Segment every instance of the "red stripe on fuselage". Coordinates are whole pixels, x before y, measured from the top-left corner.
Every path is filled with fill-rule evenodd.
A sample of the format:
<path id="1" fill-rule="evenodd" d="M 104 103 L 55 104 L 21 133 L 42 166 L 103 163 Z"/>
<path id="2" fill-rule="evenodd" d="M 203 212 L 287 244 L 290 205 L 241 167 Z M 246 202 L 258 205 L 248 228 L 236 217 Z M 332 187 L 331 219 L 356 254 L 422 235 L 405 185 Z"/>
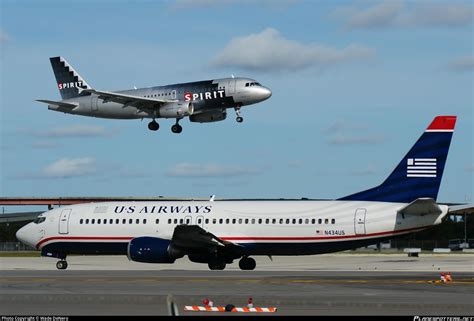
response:
<path id="1" fill-rule="evenodd" d="M 358 239 L 384 235 L 396 234 L 418 230 L 427 228 L 432 226 L 430 225 L 421 227 L 391 231 L 357 235 L 338 236 L 316 237 L 219 237 L 223 240 L 230 241 L 252 241 L 250 240 L 259 241 L 298 241 L 319 240 L 342 239 L 354 238 L 358 238 Z M 37 250 L 43 244 L 52 240 L 99 240 L 122 241 L 129 241 L 136 237 L 91 237 L 69 236 L 58 236 L 46 238 L 40 241 L 36 246 Z"/>

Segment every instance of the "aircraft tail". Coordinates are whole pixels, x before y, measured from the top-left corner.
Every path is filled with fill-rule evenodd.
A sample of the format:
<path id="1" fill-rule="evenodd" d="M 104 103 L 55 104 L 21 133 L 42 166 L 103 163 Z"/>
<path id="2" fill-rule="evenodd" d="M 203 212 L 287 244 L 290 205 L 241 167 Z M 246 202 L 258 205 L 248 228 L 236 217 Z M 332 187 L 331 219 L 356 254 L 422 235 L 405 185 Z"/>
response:
<path id="1" fill-rule="evenodd" d="M 50 59 L 51 63 L 56 79 L 58 86 L 59 91 L 63 100 L 81 96 L 85 96 L 90 95 L 90 93 L 84 92 L 80 92 L 78 88 L 88 89 L 92 89 L 87 83 L 74 69 L 63 57 L 51 57 Z"/>
<path id="2" fill-rule="evenodd" d="M 409 203 L 419 198 L 431 198 L 436 201 L 444 169 L 452 136 L 456 121 L 456 116 L 437 116 L 434 119 L 418 140 L 401 161 L 395 169 L 381 185 L 364 191 L 340 198 L 340 200 L 354 200 Z"/>

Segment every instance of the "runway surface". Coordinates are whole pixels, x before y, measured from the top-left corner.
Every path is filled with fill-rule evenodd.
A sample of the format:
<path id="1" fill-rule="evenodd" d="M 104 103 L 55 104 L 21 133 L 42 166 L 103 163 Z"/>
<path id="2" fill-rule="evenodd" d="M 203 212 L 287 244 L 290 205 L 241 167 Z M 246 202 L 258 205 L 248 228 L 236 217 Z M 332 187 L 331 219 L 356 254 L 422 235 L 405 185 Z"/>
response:
<path id="1" fill-rule="evenodd" d="M 215 304 L 224 306 L 230 303 L 236 306 L 245 306 L 248 298 L 252 296 L 255 306 L 278 307 L 278 315 L 474 315 L 474 270 L 453 273 L 453 282 L 446 284 L 431 282 L 439 279 L 439 272 L 444 270 L 448 271 L 450 262 L 453 267 L 472 267 L 473 256 L 452 257 L 446 262 L 446 256 L 432 256 L 428 261 L 445 265 L 442 270 L 438 271 L 436 265 L 423 271 L 410 271 L 407 267 L 425 266 L 422 258 L 375 256 L 368 259 L 372 263 L 379 262 L 392 266 L 392 270 L 361 269 L 355 268 L 347 262 L 362 261 L 362 257 L 340 256 L 293 258 L 294 265 L 292 270 L 267 271 L 212 271 L 184 269 L 177 269 L 181 266 L 169 265 L 160 270 L 117 270 L 121 258 L 103 258 L 109 264 L 116 259 L 114 270 L 93 269 L 93 265 L 64 271 L 35 269 L 34 262 L 40 258 L 28 258 L 33 269 L 23 266 L 16 269 L 2 269 L 9 258 L 1 258 L 0 285 L 0 314 L 31 315 L 160 315 L 168 313 L 166 298 L 171 293 L 181 314 L 198 314 L 194 312 L 183 313 L 183 305 L 201 305 L 204 298 L 210 298 Z M 74 262 L 94 262 L 102 257 L 72 258 L 68 262 L 74 267 Z M 313 269 L 315 259 L 324 260 L 326 269 Z M 333 271 L 328 269 L 346 260 L 345 270 Z M 49 260 L 50 265 L 54 265 L 55 260 Z M 278 258 L 272 263 L 278 266 Z"/>

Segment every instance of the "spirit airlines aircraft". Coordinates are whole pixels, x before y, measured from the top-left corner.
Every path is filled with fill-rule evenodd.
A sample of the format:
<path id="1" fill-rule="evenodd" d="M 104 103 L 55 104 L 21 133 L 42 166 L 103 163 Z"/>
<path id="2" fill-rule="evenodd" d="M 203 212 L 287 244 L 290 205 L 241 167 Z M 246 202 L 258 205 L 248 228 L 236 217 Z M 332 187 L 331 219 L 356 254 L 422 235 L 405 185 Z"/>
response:
<path id="1" fill-rule="evenodd" d="M 42 255 L 60 259 L 57 263 L 58 270 L 67 268 L 66 256 L 70 254 L 126 254 L 131 261 L 154 263 L 172 263 L 186 254 L 192 262 L 206 263 L 213 270 L 221 270 L 238 258 L 241 270 L 254 270 L 257 262 L 250 256 L 297 255 L 308 255 L 340 251 L 373 244 L 399 235 L 416 232 L 441 223 L 448 212 L 448 206 L 437 204 L 436 200 L 456 120 L 456 116 L 437 116 L 419 139 L 384 182 L 376 187 L 335 200 L 321 201 L 312 200 L 220 201 L 113 202 L 93 203 L 60 207 L 41 214 L 36 220 L 20 229 L 16 235 L 19 240 L 41 251 Z"/>
<path id="2" fill-rule="evenodd" d="M 147 125 L 150 130 L 155 131 L 160 128 L 155 118 L 174 118 L 177 122 L 171 127 L 172 133 L 182 133 L 182 128 L 178 121 L 188 116 L 191 122 L 207 123 L 224 120 L 227 114 L 226 108 L 235 108 L 237 116 L 236 120 L 240 123 L 243 119 L 240 114 L 241 107 L 257 103 L 268 99 L 272 94 L 271 90 L 263 86 L 255 80 L 246 78 L 228 78 L 176 84 L 163 86 L 118 91 L 114 92 L 95 90 L 81 77 L 63 57 L 54 57 L 50 59 L 62 99 L 61 101 L 41 100 L 36 101 L 48 104 L 48 109 L 65 113 L 102 118 L 119 119 L 138 119 L 149 118 L 154 119 Z"/>

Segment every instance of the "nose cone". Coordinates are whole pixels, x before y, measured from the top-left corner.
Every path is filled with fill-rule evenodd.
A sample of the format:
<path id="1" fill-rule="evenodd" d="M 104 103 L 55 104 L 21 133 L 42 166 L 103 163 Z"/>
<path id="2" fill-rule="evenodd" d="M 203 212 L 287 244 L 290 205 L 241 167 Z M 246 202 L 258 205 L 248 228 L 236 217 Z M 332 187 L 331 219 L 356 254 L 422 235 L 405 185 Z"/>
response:
<path id="1" fill-rule="evenodd" d="M 23 243 L 29 246 L 34 247 L 35 247 L 34 241 L 31 234 L 31 224 L 33 223 L 30 223 L 19 229 L 16 233 L 16 238 Z"/>
<path id="2" fill-rule="evenodd" d="M 271 97 L 272 93 L 272 92 L 269 88 L 265 87 L 261 86 L 263 87 L 256 88 L 257 92 L 258 99 L 261 101 L 265 100 Z"/>

